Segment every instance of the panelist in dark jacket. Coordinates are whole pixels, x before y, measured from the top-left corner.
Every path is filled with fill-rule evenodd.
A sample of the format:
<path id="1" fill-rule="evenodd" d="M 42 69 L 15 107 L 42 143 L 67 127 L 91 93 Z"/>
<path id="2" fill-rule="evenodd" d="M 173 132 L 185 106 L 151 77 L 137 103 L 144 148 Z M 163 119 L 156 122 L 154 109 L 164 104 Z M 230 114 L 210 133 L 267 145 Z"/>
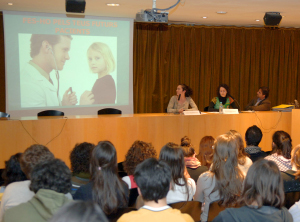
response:
<path id="1" fill-rule="evenodd" d="M 257 98 L 252 99 L 248 105 L 246 106 L 245 110 L 263 111 L 270 111 L 271 109 L 271 102 L 268 98 L 269 94 L 269 88 L 264 86 L 260 87 L 257 93 Z"/>

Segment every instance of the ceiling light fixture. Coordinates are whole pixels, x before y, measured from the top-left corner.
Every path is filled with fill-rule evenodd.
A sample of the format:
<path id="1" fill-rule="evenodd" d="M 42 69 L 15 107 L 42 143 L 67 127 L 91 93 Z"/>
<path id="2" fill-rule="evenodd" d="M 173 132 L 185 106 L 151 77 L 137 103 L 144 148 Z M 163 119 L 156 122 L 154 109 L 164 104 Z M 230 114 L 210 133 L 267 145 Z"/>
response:
<path id="1" fill-rule="evenodd" d="M 215 13 L 220 14 L 226 14 L 228 12 L 222 11 L 218 11 Z"/>
<path id="2" fill-rule="evenodd" d="M 116 6 L 120 6 L 120 4 L 112 3 L 108 3 L 107 6 L 112 6 L 112 7 Z"/>
<path id="3" fill-rule="evenodd" d="M 11 6 L 14 4 L 12 3 L 6 3 Z"/>

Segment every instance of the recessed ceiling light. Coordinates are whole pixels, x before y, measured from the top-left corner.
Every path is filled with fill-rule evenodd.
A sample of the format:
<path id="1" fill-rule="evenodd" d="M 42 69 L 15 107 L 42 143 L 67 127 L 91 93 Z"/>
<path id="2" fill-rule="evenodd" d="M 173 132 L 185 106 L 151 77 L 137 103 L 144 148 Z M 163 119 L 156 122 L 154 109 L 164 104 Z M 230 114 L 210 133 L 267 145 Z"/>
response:
<path id="1" fill-rule="evenodd" d="M 226 14 L 228 12 L 222 11 L 218 11 L 215 13 L 220 14 Z"/>
<path id="2" fill-rule="evenodd" d="M 261 20 L 257 19 L 254 21 L 258 22 Z"/>
<path id="3" fill-rule="evenodd" d="M 11 6 L 14 4 L 12 3 L 6 3 Z"/>
<path id="4" fill-rule="evenodd" d="M 206 19 L 208 17 L 204 16 L 203 19 Z"/>
<path id="5" fill-rule="evenodd" d="M 120 4 L 112 3 L 108 3 L 107 6 L 120 6 Z"/>

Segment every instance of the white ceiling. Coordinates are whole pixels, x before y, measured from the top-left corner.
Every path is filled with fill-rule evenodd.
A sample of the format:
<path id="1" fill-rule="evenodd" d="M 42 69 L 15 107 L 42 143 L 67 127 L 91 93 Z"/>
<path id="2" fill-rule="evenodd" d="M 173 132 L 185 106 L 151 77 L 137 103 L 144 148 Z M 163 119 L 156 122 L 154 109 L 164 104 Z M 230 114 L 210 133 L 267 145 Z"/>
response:
<path id="1" fill-rule="evenodd" d="M 263 26 L 263 17 L 266 12 L 280 12 L 283 17 L 281 22 L 280 27 L 300 27 L 300 0 L 181 0 L 178 6 L 171 10 L 169 14 L 169 22 L 181 22 L 184 24 L 194 23 L 200 25 L 214 25 L 218 26 L 222 25 L 249 26 Z M 86 4 L 85 15 L 90 15 L 116 17 L 120 17 L 135 18 L 136 13 L 144 9 L 148 9 L 152 8 L 152 0 L 86 0 Z M 61 13 L 65 14 L 65 0 L 0 0 L 0 10 L 26 11 L 55 13 Z M 176 3 L 178 0 L 157 0 L 156 4 L 157 8 L 166 8 Z M 119 3 L 120 7 L 110 7 L 106 6 L 106 3 Z M 216 11 L 225 11 L 228 13 L 224 15 L 217 14 Z M 14 6 L 9 6 L 7 2 L 12 2 Z M 260 19 L 260 21 L 256 23 L 255 19 Z M 208 19 L 202 19 L 205 15 Z"/>

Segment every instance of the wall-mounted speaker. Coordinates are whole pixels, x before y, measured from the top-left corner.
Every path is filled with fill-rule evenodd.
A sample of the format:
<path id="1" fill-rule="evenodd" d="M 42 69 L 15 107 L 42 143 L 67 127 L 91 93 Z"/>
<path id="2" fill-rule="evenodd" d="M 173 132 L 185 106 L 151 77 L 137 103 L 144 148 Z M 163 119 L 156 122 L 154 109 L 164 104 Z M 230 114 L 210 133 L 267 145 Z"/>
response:
<path id="1" fill-rule="evenodd" d="M 266 26 L 270 26 L 275 27 L 279 26 L 279 25 L 281 21 L 282 17 L 279 12 L 266 12 L 264 18 L 263 17 L 265 25 Z"/>
<path id="2" fill-rule="evenodd" d="M 85 12 L 85 8 L 86 4 L 85 0 L 66 0 L 66 12 L 75 13 L 83 13 Z"/>

